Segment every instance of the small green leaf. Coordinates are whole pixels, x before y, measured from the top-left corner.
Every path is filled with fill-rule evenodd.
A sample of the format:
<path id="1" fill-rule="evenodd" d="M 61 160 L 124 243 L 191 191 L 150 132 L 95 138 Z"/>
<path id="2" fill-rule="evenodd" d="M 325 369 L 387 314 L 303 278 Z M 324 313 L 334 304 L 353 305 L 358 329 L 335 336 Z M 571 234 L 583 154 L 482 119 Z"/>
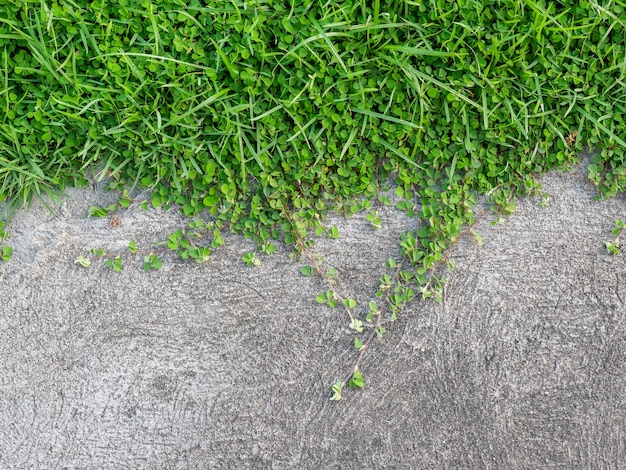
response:
<path id="1" fill-rule="evenodd" d="M 509 202 L 503 209 L 502 211 L 504 215 L 510 215 L 514 213 L 516 209 L 516 203 L 514 202 Z"/>
<path id="2" fill-rule="evenodd" d="M 99 218 L 106 217 L 110 211 L 106 208 L 94 206 L 90 206 L 88 210 L 88 212 L 89 216 Z"/>
<path id="3" fill-rule="evenodd" d="M 201 248 L 193 248 L 188 251 L 189 256 L 194 259 L 198 263 L 202 263 L 207 261 L 210 259 L 211 251 L 208 247 L 203 247 Z"/>
<path id="4" fill-rule="evenodd" d="M 361 373 L 357 370 L 353 375 L 349 382 L 349 386 L 352 388 L 363 388 L 364 386 L 364 378 Z"/>
<path id="5" fill-rule="evenodd" d="M 342 399 L 342 394 L 343 388 L 346 384 L 343 382 L 338 381 L 332 386 L 332 390 L 333 394 L 331 398 L 331 400 L 336 401 L 338 401 Z"/>
<path id="6" fill-rule="evenodd" d="M 220 231 L 219 229 L 215 229 L 213 232 L 213 240 L 212 244 L 213 248 L 217 248 L 219 246 L 224 245 L 224 241 Z"/>
<path id="7" fill-rule="evenodd" d="M 131 240 L 128 245 L 128 247 L 132 254 L 135 254 L 136 252 L 136 244 L 135 240 Z"/>
<path id="8" fill-rule="evenodd" d="M 343 300 L 344 305 L 350 309 L 354 308 L 357 304 L 356 300 L 351 298 L 348 298 Z"/>
<path id="9" fill-rule="evenodd" d="M 91 264 L 91 260 L 81 255 L 80 255 L 75 259 L 74 263 L 79 264 L 85 268 L 89 267 Z"/>
<path id="10" fill-rule="evenodd" d="M 311 266 L 303 266 L 300 270 L 301 274 L 305 276 L 310 276 L 315 273 L 315 268 Z"/>
<path id="11" fill-rule="evenodd" d="M 3 261 L 8 262 L 11 258 L 13 251 L 12 247 L 4 245 L 0 251 L 0 259 Z"/>
<path id="12" fill-rule="evenodd" d="M 260 246 L 261 251 L 265 253 L 266 255 L 270 255 L 276 251 L 276 247 L 273 243 L 269 242 Z"/>
<path id="13" fill-rule="evenodd" d="M 180 245 L 181 240 L 183 236 L 183 234 L 181 230 L 177 230 L 169 235 L 167 244 L 168 248 L 174 251 L 178 249 Z"/>
<path id="14" fill-rule="evenodd" d="M 371 224 L 374 229 L 378 230 L 382 228 L 382 222 L 380 218 L 378 216 L 377 212 L 370 212 L 366 217 L 367 219 Z"/>
<path id="15" fill-rule="evenodd" d="M 4 224 L 1 220 L 0 222 L 0 241 L 5 240 L 9 236 L 8 232 L 4 231 Z M 0 202 L 2 202 L 2 197 L 0 197 Z"/>
<path id="16" fill-rule="evenodd" d="M 149 253 L 151 254 L 144 256 L 144 260 L 143 269 L 146 271 L 154 270 L 158 270 L 162 268 L 162 263 L 160 259 L 153 253 Z"/>
<path id="17" fill-rule="evenodd" d="M 349 328 L 354 330 L 360 333 L 363 331 L 363 325 L 362 321 L 357 319 L 353 318 L 350 323 Z"/>
<path id="18" fill-rule="evenodd" d="M 354 345 L 356 349 L 360 350 L 364 347 L 364 343 L 357 337 L 355 337 L 354 341 Z"/>
<path id="19" fill-rule="evenodd" d="M 162 262 L 156 255 L 152 255 L 151 260 L 151 267 L 156 270 L 158 270 L 162 268 Z"/>
<path id="20" fill-rule="evenodd" d="M 116 272 L 118 272 L 118 273 L 122 270 L 123 266 L 123 262 L 120 256 L 119 255 L 115 257 L 116 258 L 106 260 L 105 262 L 105 266 L 110 267 Z"/>
<path id="21" fill-rule="evenodd" d="M 249 266 L 257 266 L 261 264 L 261 262 L 254 252 L 249 252 L 242 257 L 242 260 Z"/>
<path id="22" fill-rule="evenodd" d="M 385 206 L 389 206 L 392 204 L 390 199 L 388 197 L 384 196 L 379 196 L 379 202 L 380 202 Z"/>
<path id="23" fill-rule="evenodd" d="M 606 242 L 605 245 L 608 253 L 612 255 L 617 255 L 620 253 L 619 246 L 619 242 L 615 242 L 611 243 L 612 242 Z"/>
<path id="24" fill-rule="evenodd" d="M 316 296 L 316 302 L 322 304 L 324 304 L 328 302 L 328 300 L 325 294 L 321 293 Z"/>
<path id="25" fill-rule="evenodd" d="M 208 248 L 203 248 L 201 253 L 200 254 L 200 258 L 204 264 L 205 261 L 209 261 L 209 259 L 211 255 L 211 250 Z"/>
<path id="26" fill-rule="evenodd" d="M 339 231 L 337 227 L 331 227 L 328 232 L 328 234 L 329 238 L 336 239 L 339 237 Z"/>

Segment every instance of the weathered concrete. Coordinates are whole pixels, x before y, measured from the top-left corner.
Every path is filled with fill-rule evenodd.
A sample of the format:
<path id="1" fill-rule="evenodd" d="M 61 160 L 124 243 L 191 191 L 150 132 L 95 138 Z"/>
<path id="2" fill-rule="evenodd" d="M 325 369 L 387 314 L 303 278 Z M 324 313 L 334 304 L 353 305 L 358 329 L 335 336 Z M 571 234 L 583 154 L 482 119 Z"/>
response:
<path id="1" fill-rule="evenodd" d="M 285 247 L 253 269 L 239 261 L 254 245 L 232 236 L 207 264 L 195 265 L 166 254 L 162 271 L 143 273 L 140 256 L 126 256 L 125 269 L 118 275 L 98 261 L 86 270 L 73 261 L 93 247 L 122 251 L 132 238 L 144 250 L 180 226 L 176 214 L 132 207 L 121 214 L 122 225 L 111 229 L 106 220 L 86 218 L 87 207 L 102 195 L 90 190 L 77 191 L 52 215 L 37 205 L 15 217 L 10 228 L 14 257 L 0 268 L 0 468 L 619 468 L 625 464 L 626 270 L 624 255 L 609 257 L 604 248 L 615 218 L 626 217 L 624 196 L 598 203 L 584 181 L 584 170 L 578 167 L 572 174 L 551 174 L 542 179 L 551 202 L 543 209 L 532 198 L 518 202 L 518 212 L 492 227 L 490 214 L 477 224 L 485 244 L 462 239 L 452 254 L 457 270 L 449 276 L 443 303 L 419 302 L 411 305 L 372 348 L 361 367 L 368 383 L 363 391 L 348 391 L 342 402 L 329 402 L 329 386 L 346 374 L 356 357 L 344 312 L 318 305 L 314 299 L 323 288 L 319 278 L 302 276 Z M 384 230 L 374 231 L 363 216 L 332 220 L 340 229 L 340 240 L 320 240 L 315 249 L 339 270 L 339 288 L 365 305 L 374 295 L 386 258 L 398 254 L 398 235 L 416 224 L 393 209 L 382 213 Z"/>

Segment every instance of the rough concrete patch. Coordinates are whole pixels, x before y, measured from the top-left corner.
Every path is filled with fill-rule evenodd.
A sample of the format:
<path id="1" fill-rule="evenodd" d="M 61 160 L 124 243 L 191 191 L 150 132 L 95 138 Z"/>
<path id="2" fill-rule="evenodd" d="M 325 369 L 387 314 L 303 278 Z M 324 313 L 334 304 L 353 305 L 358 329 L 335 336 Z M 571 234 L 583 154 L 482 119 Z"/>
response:
<path id="1" fill-rule="evenodd" d="M 119 275 L 98 263 L 86 270 L 73 263 L 76 256 L 92 248 L 123 249 L 131 238 L 144 247 L 163 239 L 180 224 L 175 213 L 131 208 L 122 214 L 122 225 L 111 229 L 106 220 L 85 218 L 87 207 L 99 197 L 90 190 L 75 191 L 54 217 L 38 206 L 17 216 L 10 228 L 14 260 L 0 266 L 0 466 L 7 468 L 339 468 L 620 468 L 624 459 L 625 294 L 626 270 L 623 256 L 609 257 L 604 250 L 614 219 L 626 214 L 624 197 L 597 203 L 585 186 L 583 169 L 567 174 L 550 174 L 543 179 L 544 188 L 552 195 L 549 206 L 541 209 L 533 199 L 519 201 L 517 213 L 492 227 L 487 216 L 476 226 L 485 241 L 481 248 L 469 238 L 461 241 L 452 254 L 457 270 L 449 275 L 443 304 L 416 302 L 402 314 L 381 342 L 376 342 L 362 366 L 367 386 L 338 403 L 328 402 L 329 386 L 345 374 L 356 358 L 344 313 L 314 303 L 323 286 L 318 278 L 299 275 L 300 266 L 283 246 L 257 268 L 247 268 L 239 259 L 254 246 L 242 238 L 232 236 L 207 265 L 198 265 L 167 258 L 162 271 L 143 273 L 140 257 L 130 258 Z M 373 231 L 363 216 L 329 221 L 340 228 L 340 240 L 319 239 L 315 249 L 340 271 L 340 288 L 364 305 L 373 297 L 387 257 L 397 255 L 399 234 L 416 223 L 391 209 L 382 214 L 384 230 Z"/>

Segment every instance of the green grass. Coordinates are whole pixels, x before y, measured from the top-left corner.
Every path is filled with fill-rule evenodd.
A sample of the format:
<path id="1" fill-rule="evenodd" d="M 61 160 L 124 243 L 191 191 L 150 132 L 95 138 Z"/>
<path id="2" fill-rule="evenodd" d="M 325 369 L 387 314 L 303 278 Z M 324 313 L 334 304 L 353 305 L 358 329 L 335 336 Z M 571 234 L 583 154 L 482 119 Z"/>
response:
<path id="1" fill-rule="evenodd" d="M 495 207 L 509 211 L 516 196 L 537 191 L 536 176 L 551 169 L 568 167 L 585 145 L 600 150 L 592 159 L 588 175 L 606 197 L 624 189 L 626 182 L 624 119 L 626 112 L 625 2 L 618 1 L 410 1 L 342 2 L 123 0 L 117 2 L 74 0 L 21 0 L 0 6 L 0 200 L 20 202 L 85 182 L 88 172 L 113 177 L 117 185 L 151 187 L 153 206 L 178 205 L 189 218 L 208 210 L 220 228 L 227 226 L 265 245 L 283 236 L 289 244 L 306 237 L 325 211 L 338 207 L 349 213 L 371 206 L 381 187 L 393 174 L 407 200 L 400 205 L 421 218 L 418 249 L 410 258 L 427 270 L 472 220 L 476 194 L 489 193 Z"/>

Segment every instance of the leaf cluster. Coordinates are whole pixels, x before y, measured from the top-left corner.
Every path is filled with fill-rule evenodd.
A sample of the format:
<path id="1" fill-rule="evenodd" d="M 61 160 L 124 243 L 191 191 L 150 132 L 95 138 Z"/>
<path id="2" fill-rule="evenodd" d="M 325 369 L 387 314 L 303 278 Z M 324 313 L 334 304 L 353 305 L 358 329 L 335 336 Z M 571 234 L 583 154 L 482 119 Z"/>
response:
<path id="1" fill-rule="evenodd" d="M 612 234 L 616 236 L 613 241 L 604 243 L 608 253 L 613 255 L 617 255 L 620 253 L 621 243 L 621 238 L 624 233 L 626 229 L 626 223 L 618 218 L 615 222 L 615 227 L 612 231 Z"/>

